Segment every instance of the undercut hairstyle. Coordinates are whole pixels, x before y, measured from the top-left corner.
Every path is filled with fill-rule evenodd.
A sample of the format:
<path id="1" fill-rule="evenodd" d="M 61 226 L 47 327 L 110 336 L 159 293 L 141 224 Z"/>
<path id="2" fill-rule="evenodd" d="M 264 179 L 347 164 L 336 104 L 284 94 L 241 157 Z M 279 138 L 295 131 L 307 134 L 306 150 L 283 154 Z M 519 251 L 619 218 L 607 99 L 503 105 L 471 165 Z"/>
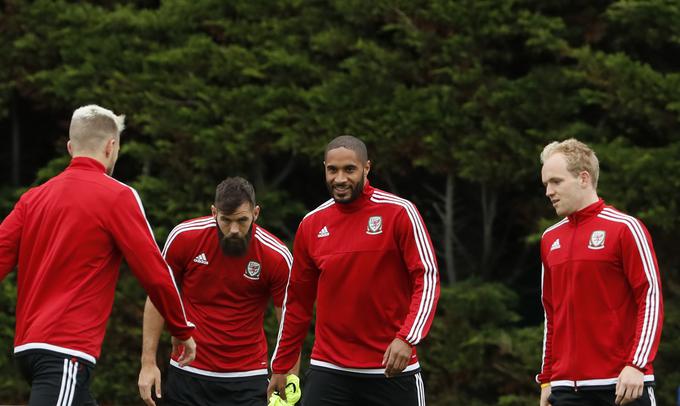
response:
<path id="1" fill-rule="evenodd" d="M 88 105 L 79 108 L 74 111 L 71 121 L 69 131 L 69 138 L 75 150 L 83 152 L 96 152 L 107 141 L 112 138 L 119 142 L 121 132 L 124 130 L 125 115 L 116 115 L 110 110 L 101 107 L 97 105 Z"/>
<path id="2" fill-rule="evenodd" d="M 227 214 L 231 214 L 240 206 L 244 203 L 249 203 L 252 209 L 256 206 L 254 187 L 245 179 L 241 177 L 228 177 L 217 186 L 216 191 L 214 205 L 220 212 Z"/>
<path id="3" fill-rule="evenodd" d="M 540 156 L 541 163 L 543 163 L 554 154 L 558 153 L 562 153 L 565 157 L 567 165 L 567 169 L 573 176 L 577 177 L 581 172 L 585 171 L 590 174 L 593 187 L 597 189 L 599 174 L 599 161 L 594 151 L 587 145 L 573 138 L 559 142 L 553 142 L 545 146 Z"/>
<path id="4" fill-rule="evenodd" d="M 324 155 L 324 159 L 325 159 L 329 151 L 339 148 L 345 148 L 354 151 L 359 159 L 362 163 L 366 163 L 368 160 L 368 154 L 366 146 L 363 141 L 353 136 L 349 135 L 342 135 L 334 139 L 327 144 Z"/>

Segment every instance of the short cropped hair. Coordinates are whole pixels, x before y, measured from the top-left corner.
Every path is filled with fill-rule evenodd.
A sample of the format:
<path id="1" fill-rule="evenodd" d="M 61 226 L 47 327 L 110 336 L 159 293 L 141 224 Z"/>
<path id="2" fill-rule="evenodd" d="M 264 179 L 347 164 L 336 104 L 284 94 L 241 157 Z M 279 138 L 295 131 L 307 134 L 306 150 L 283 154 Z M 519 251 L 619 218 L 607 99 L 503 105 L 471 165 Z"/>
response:
<path id="1" fill-rule="evenodd" d="M 562 153 L 565 157 L 567 165 L 567 169 L 572 175 L 576 176 L 583 171 L 589 172 L 591 178 L 593 187 L 597 189 L 599 174 L 599 161 L 594 151 L 587 145 L 573 138 L 559 142 L 553 142 L 545 146 L 540 156 L 541 163 L 544 163 L 548 158 L 557 153 Z"/>
<path id="2" fill-rule="evenodd" d="M 217 186 L 216 191 L 214 205 L 217 209 L 224 213 L 229 214 L 233 213 L 236 209 L 244 203 L 249 203 L 253 209 L 256 206 L 255 193 L 254 187 L 245 179 L 241 177 L 228 177 Z"/>
<path id="3" fill-rule="evenodd" d="M 325 159 L 329 151 L 338 148 L 345 148 L 354 151 L 362 163 L 368 162 L 368 154 L 366 146 L 363 141 L 353 136 L 349 135 L 343 135 L 337 137 L 328 143 L 326 147 L 324 155 L 324 159 Z"/>
<path id="4" fill-rule="evenodd" d="M 111 138 L 119 140 L 121 132 L 125 129 L 124 123 L 125 119 L 124 115 L 116 115 L 110 110 L 101 107 L 97 105 L 89 105 L 78 108 L 73 112 L 69 130 L 69 138 L 76 150 L 80 151 L 95 152 L 106 141 Z"/>

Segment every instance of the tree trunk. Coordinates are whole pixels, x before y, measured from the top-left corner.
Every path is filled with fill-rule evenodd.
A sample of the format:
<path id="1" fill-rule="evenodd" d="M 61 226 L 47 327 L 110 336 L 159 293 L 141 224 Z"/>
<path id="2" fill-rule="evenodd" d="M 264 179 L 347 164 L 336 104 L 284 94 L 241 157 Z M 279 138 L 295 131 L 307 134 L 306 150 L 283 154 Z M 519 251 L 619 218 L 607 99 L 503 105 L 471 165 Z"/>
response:
<path id="1" fill-rule="evenodd" d="M 443 269 L 445 269 L 447 280 L 451 285 L 457 281 L 455 254 L 457 245 L 461 249 L 460 242 L 457 238 L 455 232 L 454 202 L 455 180 L 452 170 L 447 175 L 446 179 L 445 190 L 443 194 L 439 190 L 427 185 L 425 187 L 434 197 L 433 207 L 441 222 L 441 229 L 434 240 L 437 242 L 443 240 L 441 245 L 436 245 L 439 247 L 437 254 L 443 258 Z M 439 267 L 441 272 L 442 266 Z M 464 253 L 464 249 L 460 252 Z"/>
<path id="2" fill-rule="evenodd" d="M 482 231 L 483 245 L 481 263 L 481 274 L 485 279 L 489 276 L 493 262 L 494 251 L 494 243 L 493 228 L 497 211 L 497 194 L 494 189 L 490 189 L 486 183 L 482 183 L 481 188 L 482 224 L 483 229 Z"/>
<path id="3" fill-rule="evenodd" d="M 454 223 L 454 177 L 453 172 L 449 172 L 446 179 L 446 184 L 444 208 L 444 216 L 443 220 L 444 230 L 444 257 L 447 277 L 450 285 L 453 285 L 457 279 L 455 263 L 454 246 Z"/>
<path id="4" fill-rule="evenodd" d="M 21 181 L 21 159 L 20 128 L 18 108 L 18 97 L 14 93 L 11 98 L 10 112 L 11 128 L 11 136 L 12 140 L 11 145 L 12 150 L 11 165 L 11 181 L 13 186 L 18 187 Z"/>

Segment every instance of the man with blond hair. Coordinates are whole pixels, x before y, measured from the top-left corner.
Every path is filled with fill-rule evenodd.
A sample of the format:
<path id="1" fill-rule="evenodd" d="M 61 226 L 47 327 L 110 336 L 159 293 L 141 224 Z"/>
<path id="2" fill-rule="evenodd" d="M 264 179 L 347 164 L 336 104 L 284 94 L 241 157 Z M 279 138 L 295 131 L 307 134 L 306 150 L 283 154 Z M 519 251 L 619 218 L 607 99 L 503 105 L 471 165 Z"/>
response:
<path id="1" fill-rule="evenodd" d="M 20 370 L 31 386 L 29 405 L 96 405 L 89 391 L 92 371 L 99 356 L 107 322 L 112 306 L 119 267 L 123 256 L 165 319 L 177 345 L 182 344 L 185 351 L 179 361 L 183 366 L 194 359 L 193 325 L 187 321 L 179 294 L 172 275 L 155 242 L 138 195 L 135 190 L 111 177 L 119 151 L 121 133 L 124 127 L 124 118 L 95 104 L 76 109 L 72 116 L 67 147 L 72 159 L 70 165 L 61 173 L 43 184 L 24 193 L 0 226 L 0 280 L 17 265 L 17 297 L 14 351 Z"/>
<path id="2" fill-rule="evenodd" d="M 540 406 L 656 405 L 653 388 L 654 379 L 652 363 L 657 351 L 662 328 L 663 312 L 660 277 L 651 238 L 642 222 L 607 205 L 597 195 L 599 163 L 595 153 L 586 145 L 574 139 L 547 144 L 541 155 L 543 185 L 556 213 L 564 218 L 544 232 L 541 243 L 542 277 L 542 297 L 545 313 L 545 327 L 542 368 L 536 379 L 542 385 Z"/>

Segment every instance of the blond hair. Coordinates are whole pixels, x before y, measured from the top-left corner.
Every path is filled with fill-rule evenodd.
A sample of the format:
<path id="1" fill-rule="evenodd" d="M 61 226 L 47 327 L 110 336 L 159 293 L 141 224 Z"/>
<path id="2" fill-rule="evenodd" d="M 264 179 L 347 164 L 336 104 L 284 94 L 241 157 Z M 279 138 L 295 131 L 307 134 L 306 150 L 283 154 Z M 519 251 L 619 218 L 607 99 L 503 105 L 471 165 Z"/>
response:
<path id="1" fill-rule="evenodd" d="M 71 121 L 69 131 L 69 138 L 75 150 L 83 152 L 94 152 L 102 146 L 104 142 L 112 138 L 119 140 L 120 134 L 125 128 L 124 121 L 126 120 L 124 115 L 116 115 L 110 110 L 101 107 L 97 105 L 88 105 L 79 108 L 74 111 Z"/>
<path id="2" fill-rule="evenodd" d="M 593 187 L 597 189 L 599 174 L 599 161 L 594 151 L 587 145 L 573 138 L 559 142 L 555 141 L 545 146 L 540 156 L 541 163 L 543 163 L 554 154 L 561 153 L 564 155 L 567 165 L 567 170 L 576 177 L 582 172 L 585 171 L 589 173 Z"/>

